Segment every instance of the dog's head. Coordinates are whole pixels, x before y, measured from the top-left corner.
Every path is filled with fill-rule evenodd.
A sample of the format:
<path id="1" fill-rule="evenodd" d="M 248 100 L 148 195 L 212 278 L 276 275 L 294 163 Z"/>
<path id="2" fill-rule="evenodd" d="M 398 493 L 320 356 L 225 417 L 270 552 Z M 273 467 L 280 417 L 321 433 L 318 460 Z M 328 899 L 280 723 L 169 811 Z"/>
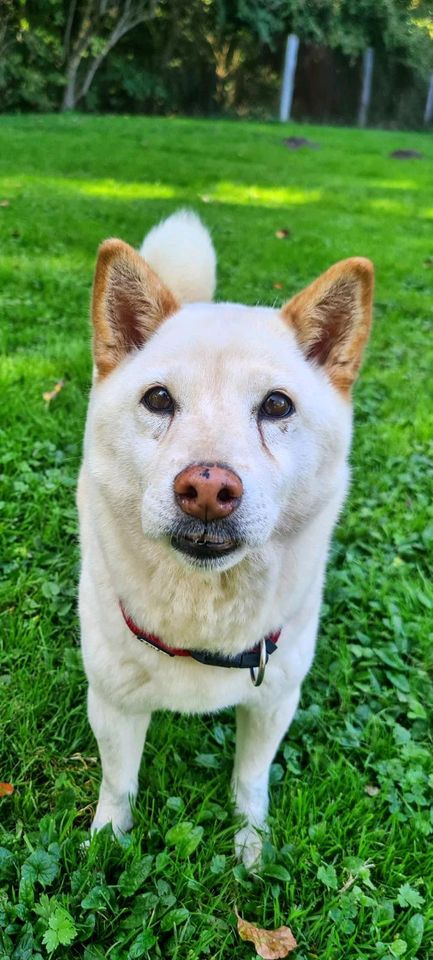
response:
<path id="1" fill-rule="evenodd" d="M 199 568 L 222 570 L 237 564 L 248 553 L 265 549 L 271 538 L 285 536 L 343 494 L 347 479 L 346 459 L 351 435 L 351 389 L 358 371 L 371 322 L 373 271 L 369 260 L 354 258 L 339 262 L 279 310 L 226 303 L 180 303 L 176 296 L 180 275 L 170 283 L 170 272 L 159 267 L 159 277 L 139 254 L 121 240 L 107 240 L 100 249 L 94 282 L 93 309 L 95 375 L 88 425 L 88 461 L 93 476 L 119 517 L 135 525 L 137 536 L 161 542 L 183 562 Z M 194 265 L 185 260 L 183 282 L 194 272 Z"/>

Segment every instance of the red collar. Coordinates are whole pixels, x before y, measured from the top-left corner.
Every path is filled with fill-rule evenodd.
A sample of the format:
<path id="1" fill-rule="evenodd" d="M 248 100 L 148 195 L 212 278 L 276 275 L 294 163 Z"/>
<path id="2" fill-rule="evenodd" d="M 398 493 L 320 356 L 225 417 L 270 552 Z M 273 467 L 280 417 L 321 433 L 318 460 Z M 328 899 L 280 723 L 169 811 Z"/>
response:
<path id="1" fill-rule="evenodd" d="M 142 642 L 147 644 L 171 657 L 179 656 L 184 657 L 189 657 L 204 664 L 229 668 L 250 668 L 254 680 L 253 669 L 259 667 L 264 673 L 264 666 L 272 653 L 276 650 L 281 631 L 279 630 L 266 636 L 262 641 L 253 648 L 235 656 L 230 657 L 199 650 L 190 650 L 172 647 L 164 643 L 159 637 L 141 630 L 127 613 L 121 601 L 119 601 L 121 611 L 126 624 L 132 633 Z"/>

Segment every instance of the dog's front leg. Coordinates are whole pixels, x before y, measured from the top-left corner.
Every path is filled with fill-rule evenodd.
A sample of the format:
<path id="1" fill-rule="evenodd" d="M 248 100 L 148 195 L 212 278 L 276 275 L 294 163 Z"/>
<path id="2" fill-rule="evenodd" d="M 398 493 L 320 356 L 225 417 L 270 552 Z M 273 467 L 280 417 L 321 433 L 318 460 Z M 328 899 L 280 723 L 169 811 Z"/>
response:
<path id="1" fill-rule="evenodd" d="M 237 832 L 235 839 L 235 848 L 238 856 L 249 870 L 260 858 L 262 843 L 259 832 L 265 828 L 268 809 L 268 786 L 270 766 L 280 743 L 295 713 L 299 701 L 300 689 L 299 687 L 276 705 L 269 707 L 260 700 L 256 706 L 238 706 L 236 714 L 237 723 L 236 752 L 232 783 L 236 812 L 244 817 L 246 825 Z"/>
<path id="2" fill-rule="evenodd" d="M 91 828 L 92 833 L 98 830 L 110 822 L 116 835 L 130 829 L 132 825 L 131 803 L 136 797 L 138 785 L 138 773 L 146 734 L 151 714 L 129 715 L 119 711 L 89 687 L 88 704 L 89 720 L 97 741 L 101 759 L 103 776 L 96 813 Z"/>

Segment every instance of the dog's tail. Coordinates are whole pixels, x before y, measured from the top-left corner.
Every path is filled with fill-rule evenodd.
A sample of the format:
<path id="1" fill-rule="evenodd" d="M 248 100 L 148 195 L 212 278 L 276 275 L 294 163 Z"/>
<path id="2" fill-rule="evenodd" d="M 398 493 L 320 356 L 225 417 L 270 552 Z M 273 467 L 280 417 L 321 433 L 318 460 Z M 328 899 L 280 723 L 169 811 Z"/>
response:
<path id="1" fill-rule="evenodd" d="M 139 252 L 181 303 L 199 301 L 203 302 L 212 300 L 216 284 L 216 256 L 209 232 L 194 212 L 184 209 L 178 211 L 156 226 L 146 236 Z"/>

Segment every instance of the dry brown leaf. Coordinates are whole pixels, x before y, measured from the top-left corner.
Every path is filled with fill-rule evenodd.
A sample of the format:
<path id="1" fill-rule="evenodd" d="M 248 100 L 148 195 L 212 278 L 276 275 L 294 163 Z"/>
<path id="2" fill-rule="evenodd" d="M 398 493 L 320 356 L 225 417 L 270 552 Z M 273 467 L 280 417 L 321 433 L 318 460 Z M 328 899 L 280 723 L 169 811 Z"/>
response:
<path id="1" fill-rule="evenodd" d="M 0 199 L 0 207 L 9 207 L 10 205 L 10 201 L 6 199 L 2 199 L 1 201 Z"/>
<path id="2" fill-rule="evenodd" d="M 11 784 L 7 782 L 0 782 L 0 797 L 9 796 L 13 794 L 14 792 L 14 786 Z"/>
<path id="3" fill-rule="evenodd" d="M 92 756 L 86 757 L 79 753 L 76 753 L 68 758 L 71 761 L 80 762 L 86 770 L 90 764 L 94 765 L 98 762 L 97 758 Z"/>
<path id="4" fill-rule="evenodd" d="M 59 394 L 62 389 L 64 385 L 65 381 L 62 379 L 55 384 L 54 388 L 50 391 L 44 392 L 42 395 L 43 399 L 48 403 L 49 403 Z"/>
<path id="5" fill-rule="evenodd" d="M 368 796 L 372 797 L 376 796 L 379 792 L 380 788 L 377 786 L 371 784 L 367 784 L 364 789 L 364 791 Z"/>
<path id="6" fill-rule="evenodd" d="M 275 232 L 275 237 L 279 239 L 285 239 L 289 237 L 290 236 L 290 232 L 287 228 L 283 228 L 278 230 Z"/>
<path id="7" fill-rule="evenodd" d="M 276 289 L 282 289 L 284 288 L 284 284 L 280 282 L 274 282 L 273 284 L 273 288 Z"/>
<path id="8" fill-rule="evenodd" d="M 356 879 L 357 878 L 351 875 L 350 873 L 348 878 L 344 884 L 339 890 L 338 892 L 341 894 L 345 892 L 355 883 Z"/>
<path id="9" fill-rule="evenodd" d="M 275 930 L 268 930 L 258 927 L 242 918 L 236 913 L 238 921 L 238 931 L 241 939 L 245 941 L 251 941 L 255 946 L 257 955 L 265 960 L 277 960 L 285 957 L 297 947 L 297 943 L 291 931 L 287 926 L 283 926 Z"/>

